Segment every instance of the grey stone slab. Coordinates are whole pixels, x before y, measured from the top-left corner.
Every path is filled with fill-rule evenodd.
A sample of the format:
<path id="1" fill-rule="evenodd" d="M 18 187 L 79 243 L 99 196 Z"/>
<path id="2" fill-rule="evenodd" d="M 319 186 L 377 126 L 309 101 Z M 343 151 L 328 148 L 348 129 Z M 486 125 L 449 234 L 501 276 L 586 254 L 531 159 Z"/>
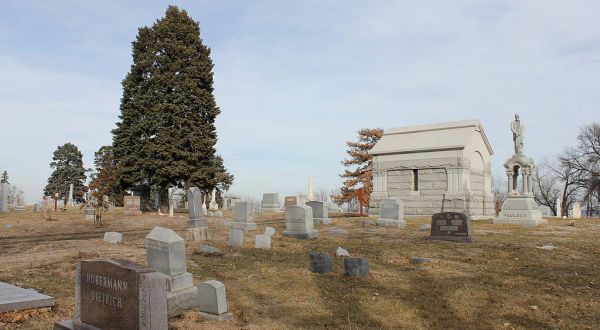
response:
<path id="1" fill-rule="evenodd" d="M 339 228 L 333 228 L 328 231 L 328 235 L 335 236 L 345 236 L 349 234 L 348 230 Z"/>
<path id="2" fill-rule="evenodd" d="M 431 263 L 432 261 L 433 260 L 429 258 L 419 257 L 410 257 L 410 263 L 415 264 Z"/>
<path id="3" fill-rule="evenodd" d="M 233 222 L 248 223 L 253 223 L 252 210 L 252 206 L 247 202 L 237 202 L 234 207 L 234 217 Z"/>
<path id="4" fill-rule="evenodd" d="M 264 234 L 262 235 L 256 235 L 255 238 L 255 248 L 260 249 L 270 249 L 271 247 L 271 236 Z"/>
<path id="5" fill-rule="evenodd" d="M 331 255 L 327 253 L 318 253 L 314 252 L 309 254 L 310 266 L 310 271 L 316 273 L 328 273 L 332 271 L 333 263 L 333 259 Z"/>
<path id="6" fill-rule="evenodd" d="M 346 276 L 365 276 L 369 274 L 369 267 L 367 258 L 351 257 L 345 257 L 344 260 L 344 271 Z"/>
<path id="7" fill-rule="evenodd" d="M 314 229 L 312 211 L 311 207 L 305 205 L 289 206 L 285 211 L 286 215 L 286 230 L 282 233 L 286 237 L 305 239 L 312 239 L 319 236 L 319 232 Z"/>
<path id="8" fill-rule="evenodd" d="M 219 249 L 215 247 L 210 246 L 205 244 L 200 247 L 198 251 L 200 254 L 208 256 L 222 256 L 223 254 L 222 250 Z"/>
<path id="9" fill-rule="evenodd" d="M 122 243 L 123 239 L 123 235 L 121 233 L 115 232 L 106 232 L 104 235 L 104 241 L 113 244 L 117 244 Z"/>
<path id="10" fill-rule="evenodd" d="M 167 291 L 167 298 L 168 316 L 173 317 L 181 314 L 186 311 L 196 309 L 199 305 L 198 295 L 197 292 L 198 288 L 195 286 L 190 286 L 184 289 L 172 292 Z"/>
<path id="11" fill-rule="evenodd" d="M 208 225 L 207 221 L 204 217 L 203 207 L 201 195 L 201 191 L 196 187 L 190 187 L 187 192 L 187 196 L 189 205 L 189 211 L 188 228 L 206 227 Z"/>
<path id="12" fill-rule="evenodd" d="M 429 240 L 444 240 L 469 243 L 477 240 L 473 236 L 471 228 L 471 220 L 470 216 L 464 213 L 454 212 L 445 212 L 441 213 L 437 213 L 432 216 L 431 230 Z"/>
<path id="13" fill-rule="evenodd" d="M 398 196 L 393 198 L 389 198 L 385 199 L 380 202 L 380 215 L 379 219 L 386 220 L 404 220 L 404 206 L 402 201 Z"/>
<path id="14" fill-rule="evenodd" d="M 232 229 L 230 232 L 229 241 L 229 245 L 233 247 L 239 248 L 243 247 L 244 239 L 244 231 L 240 229 Z"/>
<path id="15" fill-rule="evenodd" d="M 275 228 L 267 226 L 265 229 L 265 234 L 272 237 L 275 234 L 276 230 Z"/>
<path id="16" fill-rule="evenodd" d="M 171 229 L 159 227 L 155 227 L 145 238 L 145 245 L 148 265 L 160 273 L 171 276 L 187 273 L 185 249 L 185 241 Z"/>
<path id="17" fill-rule="evenodd" d="M 55 305 L 55 299 L 50 296 L 42 294 L 34 290 L 26 289 L 11 285 L 0 281 L 0 312 L 30 309 L 36 308 L 51 307 Z"/>
<path id="18" fill-rule="evenodd" d="M 228 306 L 227 304 L 225 286 L 221 282 L 214 280 L 210 280 L 201 283 L 198 288 L 199 306 L 200 311 L 206 313 L 214 315 L 222 315 L 228 312 Z"/>

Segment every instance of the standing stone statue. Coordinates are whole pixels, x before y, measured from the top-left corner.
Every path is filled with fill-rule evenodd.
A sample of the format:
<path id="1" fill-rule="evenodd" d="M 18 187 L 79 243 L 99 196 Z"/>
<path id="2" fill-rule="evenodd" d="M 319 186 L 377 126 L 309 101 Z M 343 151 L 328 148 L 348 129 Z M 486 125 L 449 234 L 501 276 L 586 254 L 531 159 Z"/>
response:
<path id="1" fill-rule="evenodd" d="M 516 119 L 511 122 L 511 130 L 513 134 L 514 147 L 516 156 L 517 155 L 519 155 L 523 154 L 523 150 L 524 140 L 523 136 L 524 132 L 524 126 L 520 120 L 518 114 L 515 114 L 515 118 Z"/>

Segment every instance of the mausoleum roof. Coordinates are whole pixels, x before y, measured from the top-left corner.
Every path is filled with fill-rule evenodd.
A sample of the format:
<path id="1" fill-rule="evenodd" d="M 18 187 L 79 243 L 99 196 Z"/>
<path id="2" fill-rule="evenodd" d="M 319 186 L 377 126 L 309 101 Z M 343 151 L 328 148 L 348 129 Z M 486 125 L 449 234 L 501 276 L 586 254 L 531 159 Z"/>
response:
<path id="1" fill-rule="evenodd" d="M 479 134 L 483 140 L 491 156 L 493 151 L 486 136 L 482 125 L 479 120 L 465 120 L 424 125 L 411 126 L 387 129 L 382 137 L 375 146 L 371 149 L 370 154 L 374 155 L 404 153 L 413 153 L 446 150 L 453 150 L 464 149 L 466 145 L 470 142 L 474 134 Z"/>

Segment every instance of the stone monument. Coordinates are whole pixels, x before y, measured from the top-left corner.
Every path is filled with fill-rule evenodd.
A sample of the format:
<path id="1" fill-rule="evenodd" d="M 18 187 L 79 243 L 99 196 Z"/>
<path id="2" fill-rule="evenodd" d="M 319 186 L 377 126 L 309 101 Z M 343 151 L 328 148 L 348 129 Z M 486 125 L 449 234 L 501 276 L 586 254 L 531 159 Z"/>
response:
<path id="1" fill-rule="evenodd" d="M 124 196 L 124 210 L 123 214 L 126 215 L 133 215 L 135 216 L 142 215 L 142 211 L 140 209 L 140 196 Z"/>
<path id="2" fill-rule="evenodd" d="M 312 209 L 311 207 L 305 205 L 289 206 L 285 211 L 286 217 L 286 229 L 283 233 L 283 236 L 302 239 L 313 239 L 319 237 L 319 231 L 314 229 Z"/>
<path id="3" fill-rule="evenodd" d="M 558 197 L 556 201 L 556 216 L 560 218 L 562 217 L 562 207 L 561 209 L 562 198 Z"/>
<path id="4" fill-rule="evenodd" d="M 51 307 L 55 305 L 55 300 L 54 298 L 35 291 L 30 289 L 26 289 L 11 285 L 0 281 L 0 313 L 13 311 L 47 307 Z"/>
<path id="5" fill-rule="evenodd" d="M 256 230 L 257 226 L 253 219 L 252 214 L 252 209 L 248 202 L 237 202 L 234 208 L 234 218 L 230 228 L 241 229 L 245 231 Z"/>
<path id="6" fill-rule="evenodd" d="M 332 219 L 328 217 L 328 207 L 321 201 L 310 201 L 305 203 L 312 208 L 313 215 L 313 219 L 315 223 L 327 224 L 331 224 L 332 223 Z"/>
<path id="7" fill-rule="evenodd" d="M 577 219 L 581 218 L 581 207 L 579 202 L 574 202 L 572 207 L 569 211 L 569 217 L 572 218 Z"/>
<path id="8" fill-rule="evenodd" d="M 80 261 L 76 267 L 75 314 L 73 319 L 55 323 L 54 329 L 101 329 L 106 330 L 129 329 L 168 329 L 168 324 L 165 276 L 150 268 L 121 259 L 114 260 L 88 260 Z"/>
<path id="9" fill-rule="evenodd" d="M 499 216 L 493 220 L 493 224 L 515 224 L 525 226 L 536 226 L 548 222 L 542 218 L 542 214 L 537 204 L 534 199 L 531 181 L 531 176 L 535 168 L 533 160 L 525 155 L 523 151 L 524 139 L 524 126 L 521 122 L 518 115 L 515 115 L 515 119 L 511 124 L 511 130 L 513 134 L 514 148 L 515 154 L 504 162 L 504 165 L 508 179 L 508 193 Z"/>
<path id="10" fill-rule="evenodd" d="M 204 216 L 201 194 L 201 191 L 196 187 L 190 187 L 187 192 L 187 196 L 189 205 L 189 219 L 187 224 L 188 226 L 188 239 L 193 241 L 197 241 L 206 240 L 210 238 L 208 223 Z"/>
<path id="11" fill-rule="evenodd" d="M 406 222 L 404 219 L 404 209 L 402 200 L 398 196 L 393 198 L 389 198 L 383 199 L 380 203 L 380 216 L 375 223 L 380 226 L 406 227 Z"/>
<path id="12" fill-rule="evenodd" d="M 272 213 L 279 212 L 280 210 L 280 205 L 279 200 L 278 193 L 264 193 L 260 208 L 262 214 L 263 213 Z"/>
<path id="13" fill-rule="evenodd" d="M 0 213 L 4 213 L 8 212 L 8 203 L 9 187 L 10 187 L 8 183 L 0 183 Z"/>
<path id="14" fill-rule="evenodd" d="M 196 296 L 197 288 L 193 284 L 193 275 L 187 271 L 187 267 L 185 251 L 185 241 L 171 229 L 156 227 L 145 237 L 145 242 L 148 266 L 163 274 L 167 275 L 166 290 L 168 313 L 170 317 L 177 315 L 187 310 L 192 309 L 198 306 L 198 301 Z"/>
<path id="15" fill-rule="evenodd" d="M 218 205 L 216 199 L 216 189 L 213 189 L 211 195 L 211 199 L 209 205 L 209 211 L 218 211 Z"/>
<path id="16" fill-rule="evenodd" d="M 455 212 L 445 212 L 434 214 L 432 217 L 431 230 L 429 240 L 441 240 L 461 242 L 474 242 L 475 240 L 472 234 L 471 225 L 471 217 L 467 214 Z"/>
<path id="17" fill-rule="evenodd" d="M 221 282 L 214 280 L 211 280 L 200 283 L 198 291 L 200 315 L 213 319 L 220 320 L 228 320 L 233 318 L 233 315 L 228 310 L 226 298 L 225 286 Z"/>
<path id="18" fill-rule="evenodd" d="M 74 184 L 70 184 L 69 189 L 69 195 L 67 203 L 68 206 L 74 206 L 73 193 Z"/>

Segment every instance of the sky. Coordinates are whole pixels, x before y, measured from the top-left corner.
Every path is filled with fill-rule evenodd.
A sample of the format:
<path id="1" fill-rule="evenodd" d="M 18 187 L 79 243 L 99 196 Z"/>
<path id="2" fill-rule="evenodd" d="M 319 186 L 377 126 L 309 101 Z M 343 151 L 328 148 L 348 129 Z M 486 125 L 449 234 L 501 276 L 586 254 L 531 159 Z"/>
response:
<path id="1" fill-rule="evenodd" d="M 280 197 L 306 192 L 309 175 L 315 190 L 340 188 L 346 141 L 355 139 L 358 129 L 377 127 L 388 128 L 466 119 L 480 119 L 495 152 L 492 161 L 492 172 L 503 176 L 502 162 L 513 154 L 513 146 L 510 123 L 517 112 L 525 126 L 525 153 L 537 162 L 550 159 L 566 147 L 575 144 L 579 128 L 593 121 L 600 121 L 600 1 L 343 1 L 74 1 L 0 1 L 0 170 L 8 170 L 12 183 L 24 190 L 27 203 L 38 202 L 51 171 L 49 164 L 56 147 L 70 141 L 82 150 L 86 168 L 92 168 L 94 151 L 112 143 L 111 131 L 118 120 L 122 81 L 131 66 L 131 44 L 141 26 L 149 26 L 163 16 L 168 5 L 177 5 L 200 23 L 202 41 L 213 50 L 215 99 L 222 112 L 216 122 L 218 136 L 217 151 L 236 180 L 229 192 L 259 199 L 263 192 L 279 192 Z"/>

